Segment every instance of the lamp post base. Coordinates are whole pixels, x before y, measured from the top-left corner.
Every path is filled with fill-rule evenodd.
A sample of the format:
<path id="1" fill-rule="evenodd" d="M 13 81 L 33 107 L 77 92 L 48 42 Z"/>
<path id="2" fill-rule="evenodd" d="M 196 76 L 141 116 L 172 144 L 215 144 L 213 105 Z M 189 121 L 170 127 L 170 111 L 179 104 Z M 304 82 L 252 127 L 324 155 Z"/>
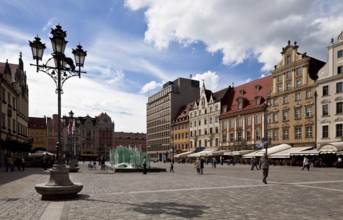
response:
<path id="1" fill-rule="evenodd" d="M 72 183 L 70 179 L 69 178 L 69 169 L 64 165 L 58 165 L 56 163 L 50 171 L 50 178 L 48 183 L 44 184 L 38 184 L 34 187 L 38 193 L 42 195 L 42 200 L 55 200 L 70 199 L 76 197 L 77 193 L 78 193 L 82 190 L 83 186 L 82 184 L 78 183 Z"/>

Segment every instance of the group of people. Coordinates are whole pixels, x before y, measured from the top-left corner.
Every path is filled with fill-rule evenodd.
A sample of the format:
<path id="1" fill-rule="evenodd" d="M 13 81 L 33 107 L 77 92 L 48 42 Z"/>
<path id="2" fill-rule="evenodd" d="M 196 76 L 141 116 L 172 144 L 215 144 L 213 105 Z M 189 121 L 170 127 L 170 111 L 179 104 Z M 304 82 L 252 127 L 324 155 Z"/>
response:
<path id="1" fill-rule="evenodd" d="M 12 171 L 10 172 L 13 172 L 16 167 L 19 172 L 21 170 L 24 171 L 26 166 L 25 163 L 25 159 L 20 157 L 17 157 L 15 160 L 10 154 L 6 154 L 4 162 L 5 162 L 6 172 Z"/>

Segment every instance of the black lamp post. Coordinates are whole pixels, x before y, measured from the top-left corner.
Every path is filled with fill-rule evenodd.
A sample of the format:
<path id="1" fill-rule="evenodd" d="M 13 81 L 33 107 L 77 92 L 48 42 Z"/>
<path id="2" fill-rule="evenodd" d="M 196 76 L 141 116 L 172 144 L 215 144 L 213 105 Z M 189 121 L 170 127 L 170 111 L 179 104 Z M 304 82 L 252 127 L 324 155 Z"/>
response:
<path id="1" fill-rule="evenodd" d="M 45 185 L 36 185 L 36 189 L 38 193 L 42 194 L 42 199 L 49 199 L 62 198 L 74 196 L 84 187 L 81 184 L 77 185 L 72 183 L 69 178 L 69 172 L 66 168 L 62 157 L 63 149 L 61 134 L 61 95 L 63 92 L 62 87 L 65 81 L 72 77 L 77 76 L 81 77 L 81 67 L 83 67 L 87 52 L 83 50 L 81 45 L 78 45 L 76 49 L 73 49 L 72 53 L 74 54 L 75 64 L 72 59 L 66 56 L 64 52 L 68 42 L 65 39 L 66 35 L 66 31 L 63 31 L 61 26 L 57 24 L 56 28 L 51 30 L 52 37 L 50 38 L 53 50 L 52 57 L 48 59 L 46 63 L 41 65 L 39 64 L 39 60 L 42 60 L 43 54 L 46 47 L 40 40 L 41 39 L 37 36 L 33 42 L 29 41 L 30 46 L 32 51 L 33 59 L 36 60 L 36 64 L 30 64 L 33 66 L 37 66 L 37 71 L 42 71 L 51 77 L 54 81 L 56 85 L 56 92 L 58 96 L 58 132 L 57 153 L 57 164 L 54 164 L 53 168 L 50 172 L 50 181 Z M 64 191 L 50 186 L 66 187 Z M 52 59 L 54 60 L 54 65 L 49 64 Z M 79 67 L 77 70 L 74 68 Z"/>

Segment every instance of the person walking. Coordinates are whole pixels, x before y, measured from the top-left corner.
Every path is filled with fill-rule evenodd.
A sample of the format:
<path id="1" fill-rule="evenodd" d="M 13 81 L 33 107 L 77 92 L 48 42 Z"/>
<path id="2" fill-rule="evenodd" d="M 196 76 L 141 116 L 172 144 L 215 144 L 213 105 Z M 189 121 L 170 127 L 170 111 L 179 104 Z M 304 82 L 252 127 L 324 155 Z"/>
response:
<path id="1" fill-rule="evenodd" d="M 194 164 L 195 169 L 196 167 L 197 174 L 200 174 L 201 165 L 200 160 L 200 158 L 197 158 Z"/>
<path id="2" fill-rule="evenodd" d="M 171 160 L 170 165 L 170 172 L 174 172 L 174 162 L 175 161 Z"/>
<path id="3" fill-rule="evenodd" d="M 254 170 L 255 166 L 257 171 L 258 170 L 259 170 L 257 165 L 258 163 L 258 159 L 255 157 L 254 156 L 251 160 L 251 170 Z"/>
<path id="4" fill-rule="evenodd" d="M 203 174 L 204 168 L 204 164 L 205 162 L 203 158 L 201 158 L 200 161 L 200 174 Z"/>
<path id="5" fill-rule="evenodd" d="M 145 174 L 146 176 L 147 172 L 147 165 L 146 156 L 144 156 L 143 163 L 143 174 Z"/>
<path id="6" fill-rule="evenodd" d="M 303 165 L 302 170 L 306 169 L 305 168 L 309 171 L 310 166 L 309 161 L 307 157 L 304 157 L 303 161 Z"/>
<path id="7" fill-rule="evenodd" d="M 266 185 L 267 183 L 267 179 L 269 171 L 269 161 L 267 153 L 266 155 L 265 153 L 263 158 L 261 158 L 260 163 L 260 168 L 262 169 L 263 173 L 263 178 L 262 183 L 263 181 Z"/>

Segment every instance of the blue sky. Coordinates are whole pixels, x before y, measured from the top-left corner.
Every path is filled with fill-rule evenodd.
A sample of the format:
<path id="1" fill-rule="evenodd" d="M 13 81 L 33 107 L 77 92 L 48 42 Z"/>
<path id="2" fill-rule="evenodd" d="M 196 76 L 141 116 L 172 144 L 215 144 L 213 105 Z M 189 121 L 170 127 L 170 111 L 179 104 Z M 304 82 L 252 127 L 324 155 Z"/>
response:
<path id="1" fill-rule="evenodd" d="M 34 63 L 28 42 L 38 35 L 47 47 L 42 61 L 47 61 L 51 53 L 50 30 L 59 23 L 67 33 L 67 44 L 66 54 L 71 56 L 71 49 L 80 43 L 88 53 L 84 70 L 88 72 L 80 78 L 71 78 L 64 85 L 62 99 L 62 115 L 67 115 L 71 109 L 78 116 L 89 115 L 93 117 L 105 111 L 115 123 L 115 130 L 129 132 L 146 132 L 146 105 L 148 96 L 160 90 L 163 83 L 174 80 L 179 77 L 204 79 L 207 88 L 216 91 L 233 84 L 239 85 L 268 74 L 281 58 L 280 51 L 287 45 L 287 41 L 297 41 L 300 52 L 324 61 L 327 59 L 327 48 L 332 38 L 336 38 L 343 29 L 343 5 L 340 0 L 258 0 L 140 0 L 61 0 L 57 1 L 35 0 L 26 1 L 14 0 L 2 0 L 0 11 L 0 62 L 18 63 L 19 52 L 22 52 L 28 79 L 30 100 L 29 115 L 35 117 L 51 116 L 57 112 L 57 99 L 54 82 L 42 72 L 37 73 L 29 64 Z"/>

